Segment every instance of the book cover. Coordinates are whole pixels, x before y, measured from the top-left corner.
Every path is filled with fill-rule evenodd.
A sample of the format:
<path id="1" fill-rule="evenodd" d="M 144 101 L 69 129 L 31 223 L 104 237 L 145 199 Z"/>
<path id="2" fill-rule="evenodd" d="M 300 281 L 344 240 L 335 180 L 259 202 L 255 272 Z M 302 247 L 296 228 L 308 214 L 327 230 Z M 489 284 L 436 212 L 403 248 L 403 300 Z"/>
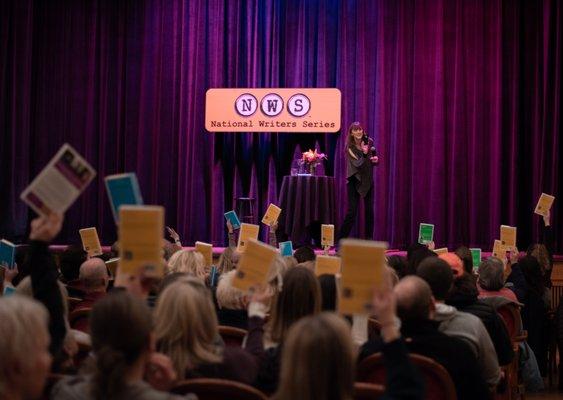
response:
<path id="1" fill-rule="evenodd" d="M 501 225 L 500 230 L 500 236 L 501 244 L 506 247 L 512 248 L 516 248 L 516 244 L 517 228 L 515 227 L 505 225 Z"/>
<path id="2" fill-rule="evenodd" d="M 281 242 L 278 244 L 281 256 L 283 257 L 288 256 L 292 256 L 293 254 L 293 246 L 291 241 L 287 241 L 285 242 Z"/>
<path id="3" fill-rule="evenodd" d="M 325 247 L 326 246 L 334 246 L 334 225 L 330 224 L 322 224 L 321 227 L 321 246 Z"/>
<path id="4" fill-rule="evenodd" d="M 86 160 L 69 144 L 65 143 L 42 171 L 35 178 L 21 194 L 19 198 L 23 201 L 39 215 L 47 216 L 54 212 L 62 214 L 70 207 L 91 182 L 97 173 Z"/>
<path id="5" fill-rule="evenodd" d="M 84 228 L 79 230 L 79 232 L 81 239 L 84 251 L 86 251 L 90 257 L 101 255 L 103 254 L 102 248 L 99 239 L 96 227 L 91 227 L 89 228 Z"/>
<path id="6" fill-rule="evenodd" d="M 106 176 L 104 180 L 115 222 L 119 223 L 119 210 L 122 205 L 142 205 L 143 201 L 140 190 L 136 174 L 134 173 L 125 173 L 123 174 L 119 174 Z"/>
<path id="7" fill-rule="evenodd" d="M 534 213 L 544 216 L 547 216 L 547 214 L 551 208 L 555 199 L 555 197 L 551 195 L 544 193 L 543 192 L 538 200 Z"/>
<path id="8" fill-rule="evenodd" d="M 265 284 L 271 267 L 278 252 L 275 248 L 253 239 L 249 239 L 246 245 L 246 250 L 242 255 L 237 268 L 237 272 L 233 280 L 233 287 L 246 291 L 252 287 L 258 285 Z"/>
<path id="9" fill-rule="evenodd" d="M 481 254 L 482 252 L 480 248 L 471 248 L 469 249 L 472 255 L 473 267 L 475 271 L 479 266 L 481 262 Z"/>
<path id="10" fill-rule="evenodd" d="M 370 314 L 372 307 L 372 300 L 374 291 L 382 288 L 384 284 L 385 252 L 387 248 L 387 243 L 352 239 L 342 239 L 341 244 L 342 266 L 342 273 L 341 284 L 342 290 L 339 305 L 339 312 L 346 315 L 361 314 Z"/>
<path id="11" fill-rule="evenodd" d="M 238 216 L 234 210 L 231 210 L 224 214 L 227 221 L 229 221 L 234 229 L 240 229 L 241 225 L 241 223 L 238 217 Z"/>
<path id="12" fill-rule="evenodd" d="M 248 240 L 253 239 L 257 240 L 259 231 L 259 226 L 254 224 L 241 223 L 241 227 L 238 239 L 237 250 L 240 253 L 244 253 Z"/>
<path id="13" fill-rule="evenodd" d="M 277 206 L 273 204 L 270 204 L 263 218 L 262 219 L 262 223 L 266 225 L 270 226 L 277 222 L 282 210 Z"/>
<path id="14" fill-rule="evenodd" d="M 320 255 L 316 257 L 315 264 L 315 274 L 318 276 L 326 274 L 331 275 L 335 275 L 340 273 L 341 265 L 341 259 L 338 257 Z"/>
<path id="15" fill-rule="evenodd" d="M 195 251 L 196 251 L 202 254 L 205 260 L 205 263 L 206 267 L 210 267 L 213 263 L 213 258 L 212 251 L 213 247 L 212 244 L 207 243 L 198 241 L 196 241 L 195 246 Z"/>
<path id="16" fill-rule="evenodd" d="M 147 276 L 161 277 L 164 271 L 162 254 L 164 221 L 164 208 L 160 206 L 133 206 L 125 205 L 120 207 L 119 238 L 119 264 L 118 273 L 137 274 L 139 269 L 143 269 Z"/>
<path id="17" fill-rule="evenodd" d="M 418 238 L 419 236 L 418 242 L 422 244 L 427 244 L 433 241 L 434 229 L 434 224 L 420 223 L 419 226 L 419 233 Z"/>
<path id="18" fill-rule="evenodd" d="M 7 240 L 3 239 L 0 242 L 0 267 L 3 267 L 7 269 L 12 269 L 15 265 L 15 254 L 16 246 L 11 242 Z"/>

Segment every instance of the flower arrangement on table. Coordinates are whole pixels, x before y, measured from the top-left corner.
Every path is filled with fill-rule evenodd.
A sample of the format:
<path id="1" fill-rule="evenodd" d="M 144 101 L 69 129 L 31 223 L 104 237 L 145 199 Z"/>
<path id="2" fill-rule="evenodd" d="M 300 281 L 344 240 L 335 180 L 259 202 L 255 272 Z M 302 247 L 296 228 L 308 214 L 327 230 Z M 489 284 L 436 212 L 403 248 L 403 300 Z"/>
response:
<path id="1" fill-rule="evenodd" d="M 313 150 L 309 149 L 308 151 L 302 153 L 302 157 L 301 161 L 304 166 L 307 167 L 310 174 L 314 174 L 315 169 L 323 160 L 327 160 L 328 158 L 326 154 L 317 152 L 317 150 Z"/>

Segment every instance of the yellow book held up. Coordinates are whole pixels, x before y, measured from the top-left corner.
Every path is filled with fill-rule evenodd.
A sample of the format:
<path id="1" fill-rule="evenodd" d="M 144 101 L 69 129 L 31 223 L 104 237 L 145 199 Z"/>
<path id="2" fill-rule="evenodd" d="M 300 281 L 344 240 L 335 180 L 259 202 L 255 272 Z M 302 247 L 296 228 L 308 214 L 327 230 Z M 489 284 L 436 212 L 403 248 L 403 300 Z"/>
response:
<path id="1" fill-rule="evenodd" d="M 448 248 L 446 247 L 443 248 L 435 249 L 434 252 L 435 253 L 438 255 L 448 253 Z"/>
<path id="2" fill-rule="evenodd" d="M 544 193 L 542 193 L 539 199 L 535 209 L 534 213 L 544 216 L 546 216 L 549 211 L 550 210 L 555 199 L 555 197 L 551 195 Z"/>
<path id="3" fill-rule="evenodd" d="M 495 240 L 494 243 L 492 254 L 493 256 L 505 261 L 507 260 L 506 255 L 506 247 L 503 245 L 501 240 Z"/>
<path id="4" fill-rule="evenodd" d="M 383 288 L 385 275 L 384 276 L 385 264 L 385 251 L 387 248 L 387 243 L 352 239 L 345 239 L 341 241 L 342 271 L 341 286 L 342 290 L 339 305 L 339 313 L 348 315 L 355 314 L 370 314 L 372 307 L 372 300 L 374 291 Z"/>
<path id="5" fill-rule="evenodd" d="M 144 270 L 147 276 L 159 277 L 163 275 L 163 262 L 162 255 L 164 220 L 164 208 L 160 206 L 124 206 L 119 207 L 119 264 L 118 273 L 136 274 L 140 269 Z"/>
<path id="6" fill-rule="evenodd" d="M 266 283 L 268 275 L 275 258 L 278 253 L 276 248 L 265 244 L 254 239 L 249 239 L 246 245 L 246 250 L 241 257 L 237 267 L 237 272 L 233 280 L 233 287 L 246 291 L 254 286 Z"/>
<path id="7" fill-rule="evenodd" d="M 242 254 L 245 250 L 247 243 L 249 239 L 257 239 L 259 231 L 259 225 L 243 223 L 241 225 L 237 246 L 237 251 Z"/>
<path id="8" fill-rule="evenodd" d="M 270 226 L 277 222 L 282 210 L 277 206 L 271 203 L 268 207 L 268 208 L 261 222 L 269 226 Z"/>
<path id="9" fill-rule="evenodd" d="M 321 227 L 321 244 L 323 247 L 328 246 L 334 246 L 334 225 L 330 224 L 322 224 Z"/>
<path id="10" fill-rule="evenodd" d="M 341 260 L 339 257 L 327 256 L 320 255 L 316 257 L 315 266 L 315 275 L 319 276 L 324 274 L 333 275 L 340 273 L 341 265 Z"/>
<path id="11" fill-rule="evenodd" d="M 212 244 L 207 243 L 198 241 L 195 244 L 195 251 L 196 251 L 202 254 L 205 260 L 206 267 L 210 267 L 213 263 L 212 250 Z"/>
<path id="12" fill-rule="evenodd" d="M 501 225 L 500 230 L 500 236 L 501 244 L 506 247 L 512 248 L 516 248 L 516 239 L 517 229 L 518 228 L 505 225 Z"/>
<path id="13" fill-rule="evenodd" d="M 81 239 L 84 251 L 86 251 L 90 257 L 91 257 L 103 254 L 103 253 L 97 232 L 97 230 L 94 226 L 89 228 L 84 228 L 79 230 L 79 232 Z"/>

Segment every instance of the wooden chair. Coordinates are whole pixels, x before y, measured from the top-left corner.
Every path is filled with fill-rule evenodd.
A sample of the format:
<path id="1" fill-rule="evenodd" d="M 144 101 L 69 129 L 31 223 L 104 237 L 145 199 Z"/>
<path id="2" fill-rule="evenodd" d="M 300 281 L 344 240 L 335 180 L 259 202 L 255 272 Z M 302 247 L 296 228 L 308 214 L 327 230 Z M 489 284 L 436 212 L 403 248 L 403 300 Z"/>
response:
<path id="1" fill-rule="evenodd" d="M 361 382 L 354 382 L 354 391 L 353 396 L 354 400 L 377 400 L 383 395 L 385 391 L 385 387 L 381 385 L 369 383 Z"/>
<path id="2" fill-rule="evenodd" d="M 411 354 L 409 356 L 412 363 L 416 365 L 422 374 L 425 384 L 425 394 L 424 398 L 436 400 L 454 400 L 457 398 L 454 384 L 448 372 L 442 365 L 430 358 L 417 354 Z M 357 374 L 357 381 L 379 384 L 384 384 L 386 381 L 386 370 L 382 353 L 376 353 L 361 361 L 358 367 Z"/>
<path id="3" fill-rule="evenodd" d="M 224 326 L 220 325 L 219 328 L 219 333 L 225 343 L 226 346 L 233 347 L 242 347 L 243 341 L 247 334 L 246 330 L 234 327 L 228 326 Z"/>
<path id="4" fill-rule="evenodd" d="M 508 385 L 508 389 L 506 395 L 501 397 L 510 400 L 519 398 L 523 398 L 524 392 L 524 385 L 519 376 L 519 363 L 520 343 L 526 340 L 527 336 L 527 332 L 523 328 L 520 312 L 520 308 L 517 304 L 509 303 L 498 308 L 497 311 L 504 323 L 506 327 L 513 346 L 514 356 L 512 363 L 505 367 L 503 367 Z M 499 399 L 501 396 L 497 396 Z"/>
<path id="5" fill-rule="evenodd" d="M 92 310 L 91 308 L 78 308 L 70 313 L 69 318 L 69 323 L 71 328 L 79 330 L 86 333 L 89 333 L 89 317 Z"/>
<path id="6" fill-rule="evenodd" d="M 220 400 L 224 399 L 237 400 L 268 400 L 265 394 L 249 385 L 234 381 L 221 379 L 205 378 L 199 378 L 180 381 L 171 391 L 172 393 L 182 395 L 190 393 L 196 394 L 199 400 Z"/>

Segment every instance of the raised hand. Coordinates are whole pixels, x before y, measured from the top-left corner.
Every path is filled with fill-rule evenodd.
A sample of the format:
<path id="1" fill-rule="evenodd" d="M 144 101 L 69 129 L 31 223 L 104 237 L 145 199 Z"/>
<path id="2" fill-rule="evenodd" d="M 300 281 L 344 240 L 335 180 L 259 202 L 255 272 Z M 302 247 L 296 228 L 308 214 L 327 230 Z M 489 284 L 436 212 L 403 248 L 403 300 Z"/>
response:
<path id="1" fill-rule="evenodd" d="M 544 225 L 547 226 L 545 227 L 550 226 L 550 218 L 551 210 L 548 210 L 546 214 L 547 215 L 541 216 L 543 217 Z"/>
<path id="2" fill-rule="evenodd" d="M 64 216 L 57 213 L 53 213 L 46 217 L 42 216 L 35 219 L 31 222 L 31 232 L 29 236 L 30 240 L 34 240 L 46 242 L 51 242 L 59 233 L 61 229 L 64 220 Z"/>
<path id="3" fill-rule="evenodd" d="M 145 379 L 155 389 L 163 391 L 168 391 L 172 386 L 178 377 L 177 373 L 174 368 L 171 359 L 162 353 L 154 352 L 149 356 L 149 360 L 146 366 L 145 373 Z"/>
<path id="4" fill-rule="evenodd" d="M 227 224 L 228 233 L 231 234 L 234 232 L 234 229 L 230 221 L 228 220 L 227 219 L 226 226 Z"/>
<path id="5" fill-rule="evenodd" d="M 166 229 L 172 239 L 174 239 L 175 242 L 179 242 L 180 237 L 178 233 L 173 229 L 172 228 L 167 226 Z"/>

